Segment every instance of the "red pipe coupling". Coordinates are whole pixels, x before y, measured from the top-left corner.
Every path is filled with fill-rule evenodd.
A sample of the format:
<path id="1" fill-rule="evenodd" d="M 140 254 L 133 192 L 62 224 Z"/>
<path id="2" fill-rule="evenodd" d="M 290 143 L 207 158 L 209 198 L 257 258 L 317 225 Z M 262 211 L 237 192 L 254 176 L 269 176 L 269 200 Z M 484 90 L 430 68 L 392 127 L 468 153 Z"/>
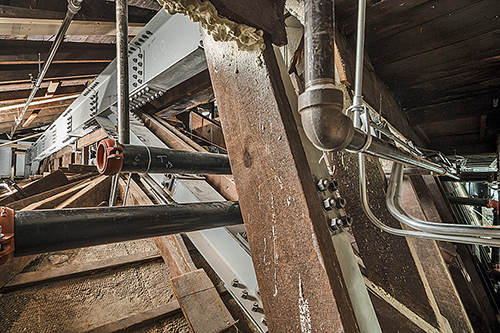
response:
<path id="1" fill-rule="evenodd" d="M 4 264 L 10 261 L 14 256 L 15 243 L 14 242 L 14 210 L 6 207 L 0 207 L 0 224 L 1 228 L 0 237 L 0 264 Z"/>
<path id="2" fill-rule="evenodd" d="M 113 175 L 117 174 L 121 171 L 123 164 L 123 148 L 121 144 L 114 140 L 110 139 L 103 139 L 99 144 L 97 151 L 96 162 L 98 171 L 102 174 L 107 175 Z"/>

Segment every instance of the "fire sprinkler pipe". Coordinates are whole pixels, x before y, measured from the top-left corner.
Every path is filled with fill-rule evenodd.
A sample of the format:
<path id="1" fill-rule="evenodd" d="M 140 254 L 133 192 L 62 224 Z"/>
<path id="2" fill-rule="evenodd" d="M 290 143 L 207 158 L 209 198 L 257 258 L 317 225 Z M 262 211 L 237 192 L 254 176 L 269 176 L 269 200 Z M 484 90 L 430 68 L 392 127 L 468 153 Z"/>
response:
<path id="1" fill-rule="evenodd" d="M 130 144 L 130 125 L 129 100 L 128 49 L 128 9 L 127 0 L 115 0 L 116 10 L 116 39 L 117 61 L 117 86 L 118 132 L 118 141 L 123 144 Z"/>
<path id="2" fill-rule="evenodd" d="M 16 118 L 14 126 L 11 132 L 9 137 L 12 139 L 16 130 L 23 120 L 25 114 L 29 106 L 36 94 L 51 64 L 60 45 L 64 38 L 66 32 L 69 27 L 71 22 L 80 9 L 82 4 L 83 0 L 69 0 L 65 17 L 60 27 L 49 51 L 48 57 L 44 64 L 43 68 L 39 74 L 36 82 L 20 115 Z"/>
<path id="3" fill-rule="evenodd" d="M 228 156 L 224 154 L 207 153 L 178 150 L 163 148 L 120 144 L 111 139 L 105 139 L 100 142 L 97 151 L 96 162 L 99 172 L 106 175 L 117 174 L 121 172 L 134 173 L 170 173 L 193 174 L 231 174 L 231 170 Z"/>
<path id="4" fill-rule="evenodd" d="M 124 241 L 227 226 L 243 223 L 238 202 L 221 202 L 140 206 L 83 208 L 52 210 L 17 211 L 4 207 L 0 207 L 0 225 L 3 235 L 0 239 L 0 263 L 4 263 L 14 256 L 19 256 L 91 246 Z"/>

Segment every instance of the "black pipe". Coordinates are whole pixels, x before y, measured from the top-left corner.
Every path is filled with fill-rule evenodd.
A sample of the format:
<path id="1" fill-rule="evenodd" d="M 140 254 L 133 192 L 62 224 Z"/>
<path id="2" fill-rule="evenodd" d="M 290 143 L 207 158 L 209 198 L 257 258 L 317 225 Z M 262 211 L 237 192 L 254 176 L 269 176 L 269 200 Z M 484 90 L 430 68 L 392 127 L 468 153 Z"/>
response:
<path id="1" fill-rule="evenodd" d="M 52 210 L 18 211 L 14 212 L 14 225 L 15 255 L 19 256 L 71 249 L 124 241 L 193 231 L 239 224 L 243 223 L 238 202 L 215 202 L 207 203 L 159 205 L 145 206 L 84 208 Z"/>
<path id="2" fill-rule="evenodd" d="M 196 152 L 163 148 L 150 147 L 131 145 L 123 145 L 123 166 L 121 172 L 144 173 L 174 173 L 197 174 L 231 174 L 229 159 L 227 155 L 223 154 Z"/>
<path id="3" fill-rule="evenodd" d="M 497 268 L 500 263 L 500 248 L 498 247 L 492 247 L 491 250 L 491 266 L 495 268 Z M 493 224 L 495 226 L 499 226 L 500 224 L 500 218 L 499 213 L 498 211 L 494 211 L 494 215 Z"/>
<path id="4" fill-rule="evenodd" d="M 329 79 L 330 83 L 334 83 L 334 7 L 333 0 L 306 0 L 304 4 L 304 14 L 305 26 L 304 39 L 305 61 L 305 80 L 306 88 L 320 80 L 323 85 L 325 79 Z"/>
<path id="5" fill-rule="evenodd" d="M 460 197 L 448 196 L 447 198 L 450 203 L 452 204 L 469 205 L 474 206 L 489 207 L 493 207 L 491 206 L 492 202 L 491 199 L 487 198 L 480 198 Z"/>

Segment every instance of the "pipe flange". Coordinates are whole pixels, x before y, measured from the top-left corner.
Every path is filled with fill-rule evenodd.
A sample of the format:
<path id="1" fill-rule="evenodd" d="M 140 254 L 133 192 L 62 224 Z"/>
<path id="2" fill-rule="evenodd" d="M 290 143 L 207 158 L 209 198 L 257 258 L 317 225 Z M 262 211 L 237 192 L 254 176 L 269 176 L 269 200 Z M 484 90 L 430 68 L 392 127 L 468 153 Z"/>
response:
<path id="1" fill-rule="evenodd" d="M 9 262 L 14 256 L 15 245 L 14 238 L 14 210 L 6 207 L 1 207 L 0 210 L 0 259 L 0 265 Z"/>
<path id="2" fill-rule="evenodd" d="M 84 0 L 69 0 L 68 3 L 67 9 L 71 14 L 76 15 L 79 11 L 81 9 L 81 5 L 83 1 Z"/>
<path id="3" fill-rule="evenodd" d="M 354 133 L 354 128 L 351 119 L 342 113 L 343 105 L 343 92 L 335 88 L 323 86 L 317 89 L 309 89 L 300 95 L 298 101 L 302 124 L 305 134 L 315 147 L 323 151 L 338 151 L 347 147 L 352 140 Z"/>
<path id="4" fill-rule="evenodd" d="M 114 140 L 110 139 L 105 139 L 100 142 L 97 150 L 96 161 L 98 171 L 102 174 L 107 175 L 113 175 L 118 174 L 121 170 L 123 166 L 123 148 L 121 144 Z"/>

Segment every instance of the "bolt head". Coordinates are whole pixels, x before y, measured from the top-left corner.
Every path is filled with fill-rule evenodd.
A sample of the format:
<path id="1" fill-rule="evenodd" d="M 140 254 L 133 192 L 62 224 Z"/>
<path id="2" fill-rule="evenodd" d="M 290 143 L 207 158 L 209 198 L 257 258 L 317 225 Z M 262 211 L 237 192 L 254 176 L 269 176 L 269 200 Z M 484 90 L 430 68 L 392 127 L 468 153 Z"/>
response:
<path id="1" fill-rule="evenodd" d="M 263 322 L 261 323 L 267 326 L 267 322 L 265 316 L 263 316 L 261 321 Z"/>
<path id="2" fill-rule="evenodd" d="M 251 306 L 251 310 L 255 312 L 259 309 L 259 306 L 257 302 L 253 302 Z"/>
<path id="3" fill-rule="evenodd" d="M 236 279 L 233 279 L 231 283 L 232 286 L 234 287 L 238 287 L 239 283 L 240 282 Z"/>
<path id="4" fill-rule="evenodd" d="M 247 290 L 243 290 L 241 294 L 241 297 L 245 299 L 249 298 L 248 297 L 248 292 Z"/>
<path id="5" fill-rule="evenodd" d="M 328 187 L 328 180 L 324 179 L 319 179 L 316 184 L 318 191 L 322 192 L 326 190 Z"/>

